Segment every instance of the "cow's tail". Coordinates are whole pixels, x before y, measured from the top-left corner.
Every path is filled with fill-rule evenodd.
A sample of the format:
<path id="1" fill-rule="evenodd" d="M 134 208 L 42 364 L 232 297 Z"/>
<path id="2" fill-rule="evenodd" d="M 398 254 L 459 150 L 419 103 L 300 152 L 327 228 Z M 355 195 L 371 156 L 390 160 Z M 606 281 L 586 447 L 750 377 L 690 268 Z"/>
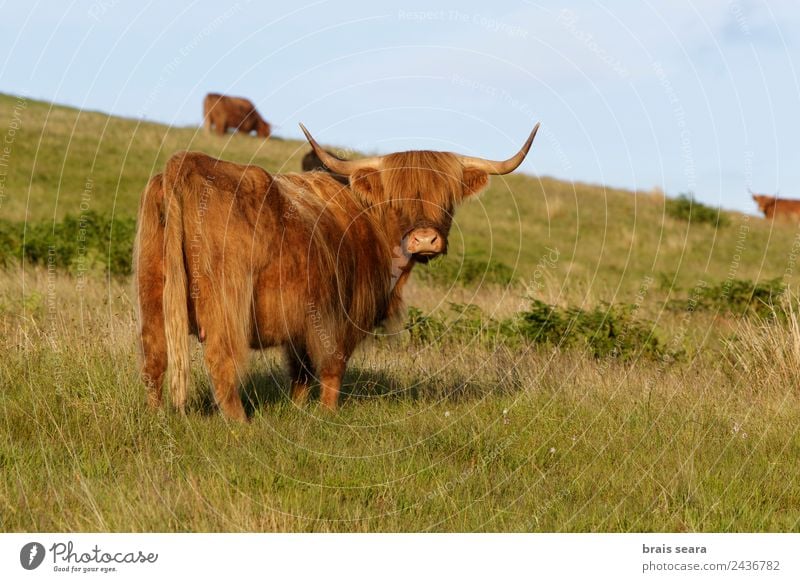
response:
<path id="1" fill-rule="evenodd" d="M 157 407 L 161 404 L 162 384 L 167 364 L 166 342 L 164 328 L 163 291 L 163 257 L 164 235 L 162 219 L 163 215 L 163 176 L 159 174 L 150 179 L 140 200 L 133 254 L 134 288 L 134 295 L 137 299 L 137 317 L 139 328 L 141 367 L 143 378 L 148 389 L 149 404 L 153 407 Z"/>
<path id="2" fill-rule="evenodd" d="M 165 267 L 164 314 L 168 361 L 170 373 L 170 391 L 174 405 L 180 410 L 184 411 L 187 398 L 190 373 L 189 334 L 189 325 L 187 295 L 187 276 L 184 258 L 184 246 L 183 207 L 182 192 L 176 190 L 176 186 L 181 182 L 173 172 L 167 171 L 164 182 L 166 203 L 165 249 L 164 261 Z"/>

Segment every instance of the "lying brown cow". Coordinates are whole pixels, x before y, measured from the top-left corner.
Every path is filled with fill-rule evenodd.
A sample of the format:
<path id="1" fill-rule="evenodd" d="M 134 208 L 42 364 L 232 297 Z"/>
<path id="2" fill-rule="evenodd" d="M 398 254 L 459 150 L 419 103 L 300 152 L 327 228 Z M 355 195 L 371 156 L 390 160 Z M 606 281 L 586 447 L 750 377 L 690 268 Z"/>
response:
<path id="1" fill-rule="evenodd" d="M 538 123 L 519 152 L 508 160 L 499 162 L 442 152 L 412 151 L 344 162 L 326 153 L 303 127 L 306 137 L 326 167 L 349 178 L 349 187 L 343 187 L 325 172 L 273 175 L 258 167 L 225 162 L 194 151 L 175 154 L 167 163 L 163 174 L 151 178 L 140 203 L 135 262 L 144 376 L 151 406 L 160 406 L 164 374 L 169 365 L 172 401 L 179 410 L 185 407 L 190 373 L 189 334 L 195 334 L 205 344 L 204 355 L 218 404 L 228 418 L 246 420 L 237 386 L 244 372 L 249 349 L 284 345 L 295 402 L 305 402 L 313 377 L 319 375 L 322 405 L 336 408 L 345 367 L 357 344 L 381 322 L 401 312 L 403 288 L 415 263 L 424 262 L 445 252 L 454 210 L 463 201 L 487 187 L 489 174 L 507 174 L 517 168 L 529 151 L 538 128 Z"/>
<path id="2" fill-rule="evenodd" d="M 800 200 L 788 199 L 783 199 L 776 196 L 757 194 L 750 192 L 754 200 L 759 207 L 760 211 L 764 213 L 765 217 L 769 219 L 783 219 L 796 221 L 800 220 Z"/>
<path id="3" fill-rule="evenodd" d="M 255 131 L 259 137 L 268 138 L 271 132 L 271 127 L 260 115 L 251 101 L 244 98 L 226 96 L 214 93 L 210 93 L 205 97 L 203 106 L 204 124 L 206 131 L 211 132 L 212 128 L 220 135 L 224 135 L 230 128 L 246 134 Z"/>
<path id="4" fill-rule="evenodd" d="M 302 171 L 306 172 L 315 171 L 331 172 L 324 164 L 320 158 L 312 148 L 302 159 L 301 164 Z M 348 178 L 342 175 L 332 174 L 333 178 L 343 184 L 348 184 Z M 339 158 L 327 149 L 326 151 L 330 156 Z"/>

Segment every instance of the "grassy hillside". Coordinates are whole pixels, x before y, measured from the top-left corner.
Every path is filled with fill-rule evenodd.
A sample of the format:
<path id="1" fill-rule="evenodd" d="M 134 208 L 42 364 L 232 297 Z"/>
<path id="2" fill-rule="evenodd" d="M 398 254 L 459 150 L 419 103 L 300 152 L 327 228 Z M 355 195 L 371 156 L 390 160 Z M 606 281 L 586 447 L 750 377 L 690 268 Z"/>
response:
<path id="1" fill-rule="evenodd" d="M 761 219 L 731 212 L 728 226 L 716 230 L 705 224 L 691 224 L 664 216 L 664 197 L 518 174 L 494 178 L 487 192 L 460 210 L 450 239 L 454 260 L 465 256 L 501 262 L 511 268 L 518 281 L 538 284 L 537 265 L 548 256 L 559 256 L 555 265 L 546 269 L 548 295 L 558 295 L 564 290 L 596 300 L 633 301 L 644 277 L 654 276 L 662 289 L 690 289 L 700 280 L 720 281 L 733 272 L 733 278 L 758 280 L 782 276 L 796 231 L 790 227 L 776 227 Z M 234 135 L 224 138 L 205 135 L 196 128 L 173 128 L 26 100 L 21 113 L 21 128 L 12 147 L 0 217 L 16 221 L 60 218 L 88 211 L 121 218 L 134 216 L 141 191 L 149 176 L 160 170 L 168 157 L 179 149 L 196 149 L 228 160 L 258 164 L 272 172 L 299 171 L 299 160 L 308 148 L 304 142 L 257 139 Z M 0 119 L 12 119 L 18 99 L 0 95 Z M 532 155 L 546 143 L 535 143 Z"/>
<path id="2" fill-rule="evenodd" d="M 406 298 L 411 307 L 406 329 L 364 343 L 355 354 L 346 378 L 342 411 L 330 416 L 313 403 L 301 409 L 290 404 L 279 353 L 258 353 L 242 391 L 253 420 L 248 426 L 230 425 L 215 411 L 198 344 L 193 346 L 194 395 L 189 415 L 148 411 L 137 373 L 135 303 L 125 271 L 136 204 L 143 185 L 174 150 L 191 148 L 276 171 L 297 170 L 306 146 L 299 142 L 206 136 L 191 128 L 169 128 L 30 101 L 20 110 L 16 97 L 0 97 L 0 119 L 22 119 L 5 166 L 0 212 L 0 390 L 0 530 L 227 531 L 800 531 L 800 339 L 793 245 L 798 228 L 730 212 L 720 227 L 670 217 L 664 197 L 521 175 L 496 178 L 480 199 L 461 208 L 451 236 L 451 257 L 415 272 Z M 91 250 L 77 245 L 76 225 L 88 220 Z M 92 268 L 74 268 L 84 252 Z"/>

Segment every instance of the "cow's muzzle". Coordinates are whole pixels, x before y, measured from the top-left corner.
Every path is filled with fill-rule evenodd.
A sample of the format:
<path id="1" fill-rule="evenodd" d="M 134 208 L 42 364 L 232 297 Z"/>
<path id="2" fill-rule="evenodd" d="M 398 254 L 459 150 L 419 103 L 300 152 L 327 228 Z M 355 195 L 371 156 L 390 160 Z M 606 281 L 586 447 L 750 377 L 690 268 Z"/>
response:
<path id="1" fill-rule="evenodd" d="M 417 228 L 409 232 L 404 239 L 404 244 L 406 252 L 411 255 L 429 258 L 443 253 L 445 249 L 445 239 L 436 229 L 428 227 L 423 228 Z"/>

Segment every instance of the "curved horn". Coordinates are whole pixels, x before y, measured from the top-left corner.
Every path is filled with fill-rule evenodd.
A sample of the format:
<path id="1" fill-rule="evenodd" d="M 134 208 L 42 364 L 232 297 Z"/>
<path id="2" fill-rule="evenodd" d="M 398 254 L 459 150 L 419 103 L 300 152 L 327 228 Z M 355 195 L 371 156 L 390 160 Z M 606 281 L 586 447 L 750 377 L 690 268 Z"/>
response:
<path id="1" fill-rule="evenodd" d="M 507 174 L 515 170 L 523 161 L 528 153 L 539 128 L 541 123 L 537 123 L 534 127 L 527 140 L 517 154 L 510 158 L 504 161 L 493 161 L 475 157 L 459 156 L 463 165 L 472 167 L 486 171 L 488 174 L 499 175 Z"/>
<path id="2" fill-rule="evenodd" d="M 382 164 L 382 160 L 380 156 L 371 157 L 354 160 L 342 160 L 330 154 L 316 142 L 304 125 L 300 123 L 300 127 L 305 135 L 306 139 L 322 162 L 331 172 L 342 175 L 348 176 L 359 169 L 369 167 L 379 169 Z"/>

